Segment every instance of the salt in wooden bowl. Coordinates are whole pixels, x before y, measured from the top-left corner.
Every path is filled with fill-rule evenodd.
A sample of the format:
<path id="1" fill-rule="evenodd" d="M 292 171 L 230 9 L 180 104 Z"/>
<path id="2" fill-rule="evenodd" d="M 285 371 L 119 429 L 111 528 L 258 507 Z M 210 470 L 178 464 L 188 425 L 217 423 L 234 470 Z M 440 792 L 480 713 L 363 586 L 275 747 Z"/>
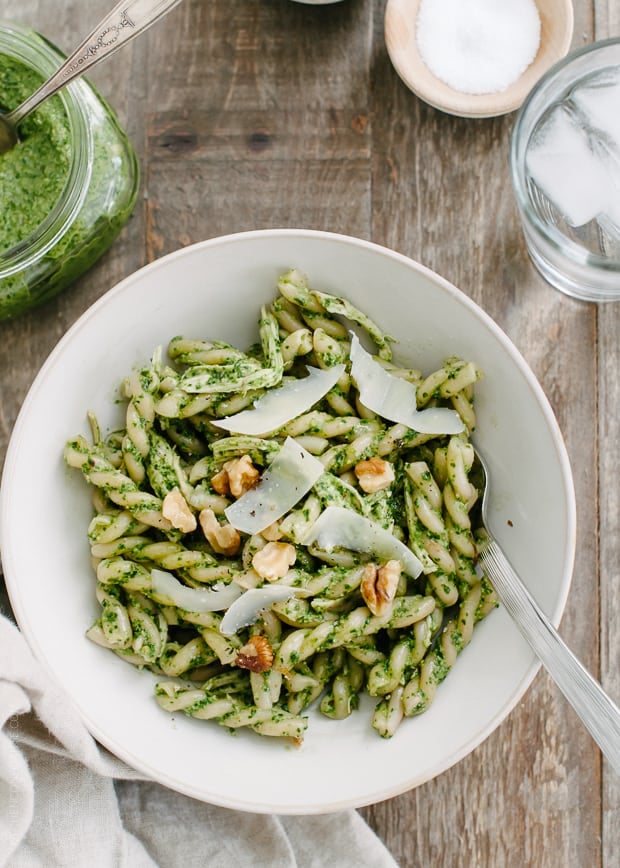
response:
<path id="1" fill-rule="evenodd" d="M 492 117 L 509 113 L 519 108 L 534 85 L 545 72 L 568 52 L 572 41 L 574 18 L 571 0 L 536 0 L 541 25 L 539 49 L 532 62 L 512 84 L 500 91 L 487 93 L 468 93 L 455 89 L 433 74 L 420 55 L 417 38 L 417 21 L 421 0 L 388 0 L 385 16 L 385 37 L 387 49 L 392 63 L 400 77 L 410 90 L 426 102 L 438 109 L 449 114 L 474 118 Z"/>

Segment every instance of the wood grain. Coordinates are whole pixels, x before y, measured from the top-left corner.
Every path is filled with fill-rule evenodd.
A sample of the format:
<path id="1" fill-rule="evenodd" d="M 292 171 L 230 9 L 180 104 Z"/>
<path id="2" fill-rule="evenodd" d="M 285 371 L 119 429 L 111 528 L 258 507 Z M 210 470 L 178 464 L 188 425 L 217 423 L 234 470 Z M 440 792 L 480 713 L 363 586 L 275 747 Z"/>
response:
<path id="1" fill-rule="evenodd" d="M 384 49 L 382 0 L 352 0 L 317 8 L 278 0 L 186 0 L 168 18 L 92 74 L 93 80 L 114 106 L 136 145 L 142 166 L 142 201 L 112 250 L 69 291 L 30 314 L 0 326 L 0 455 L 2 459 L 21 402 L 49 351 L 74 320 L 109 287 L 147 261 L 203 238 L 252 228 L 294 225 L 336 231 L 371 239 L 409 255 L 444 275 L 485 308 L 514 341 L 540 380 L 557 416 L 572 463 L 578 507 L 578 540 L 574 580 L 560 632 L 613 696 L 620 698 L 618 636 L 620 632 L 620 504 L 616 479 L 620 462 L 620 305 L 595 306 L 570 300 L 550 288 L 537 276 L 527 257 L 510 186 L 508 148 L 514 115 L 480 121 L 448 116 L 425 105 L 401 83 Z M 541 672 L 519 706 L 477 750 L 443 775 L 413 791 L 361 810 L 402 866 L 574 868 L 618 865 L 620 791 L 579 722 L 546 675 Z M 45 0 L 5 0 L 2 15 L 35 26 L 67 50 L 109 8 L 108 0 L 60 4 Z M 576 0 L 574 46 L 620 32 L 620 10 L 615 0 Z"/>

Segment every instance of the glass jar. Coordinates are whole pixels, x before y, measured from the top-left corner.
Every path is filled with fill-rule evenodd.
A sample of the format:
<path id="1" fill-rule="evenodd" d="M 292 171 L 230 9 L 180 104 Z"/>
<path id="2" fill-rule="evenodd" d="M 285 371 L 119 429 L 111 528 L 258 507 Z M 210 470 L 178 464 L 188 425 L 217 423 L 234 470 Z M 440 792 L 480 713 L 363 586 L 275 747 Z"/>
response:
<path id="1" fill-rule="evenodd" d="M 519 112 L 512 134 L 510 160 L 512 181 L 528 251 L 534 265 L 549 284 L 570 296 L 587 301 L 620 301 L 620 125 L 618 108 L 620 104 L 620 39 L 616 38 L 593 43 L 573 52 L 551 69 L 533 88 Z"/>
<path id="2" fill-rule="evenodd" d="M 110 246 L 129 218 L 138 195 L 139 173 L 135 152 L 109 106 L 86 79 L 77 79 L 34 111 L 19 127 L 23 140 L 8 154 L 0 155 L 0 320 L 15 316 L 58 294 L 87 270 Z M 15 107 L 58 68 L 65 56 L 37 32 L 13 23 L 0 22 L 0 107 L 6 111 Z"/>

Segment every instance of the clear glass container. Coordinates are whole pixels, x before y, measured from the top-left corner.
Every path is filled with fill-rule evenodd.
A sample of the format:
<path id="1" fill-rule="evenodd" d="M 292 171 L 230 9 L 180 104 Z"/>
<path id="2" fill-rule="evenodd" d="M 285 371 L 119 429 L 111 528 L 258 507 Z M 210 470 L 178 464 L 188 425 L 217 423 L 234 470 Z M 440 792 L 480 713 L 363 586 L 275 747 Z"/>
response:
<path id="1" fill-rule="evenodd" d="M 129 218 L 138 195 L 139 173 L 135 152 L 109 106 L 86 79 L 77 79 L 33 112 L 20 126 L 22 141 L 8 154 L 0 155 L 0 320 L 15 316 L 58 294 L 87 270 L 110 246 Z M 16 24 L 0 21 L 0 107 L 6 111 L 15 107 L 60 65 L 65 56 L 40 34 Z"/>
<path id="2" fill-rule="evenodd" d="M 513 186 L 530 257 L 542 276 L 554 287 L 573 297 L 590 301 L 620 301 L 620 38 L 593 43 L 568 55 L 539 80 L 520 110 L 512 133 L 510 163 Z"/>

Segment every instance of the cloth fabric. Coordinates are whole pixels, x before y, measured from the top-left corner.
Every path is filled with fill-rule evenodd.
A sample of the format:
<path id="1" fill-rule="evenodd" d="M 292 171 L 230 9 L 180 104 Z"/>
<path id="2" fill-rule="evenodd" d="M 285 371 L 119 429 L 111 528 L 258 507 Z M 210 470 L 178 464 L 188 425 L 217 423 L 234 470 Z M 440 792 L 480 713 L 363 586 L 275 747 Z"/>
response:
<path id="1" fill-rule="evenodd" d="M 395 860 L 355 810 L 315 816 L 271 816 L 238 812 L 209 805 L 172 791 L 143 778 L 99 745 L 91 736 L 61 689 L 50 681 L 15 624 L 0 613 L 0 868 L 169 868 L 230 868 L 320 868 L 324 866 L 397 868 Z"/>

